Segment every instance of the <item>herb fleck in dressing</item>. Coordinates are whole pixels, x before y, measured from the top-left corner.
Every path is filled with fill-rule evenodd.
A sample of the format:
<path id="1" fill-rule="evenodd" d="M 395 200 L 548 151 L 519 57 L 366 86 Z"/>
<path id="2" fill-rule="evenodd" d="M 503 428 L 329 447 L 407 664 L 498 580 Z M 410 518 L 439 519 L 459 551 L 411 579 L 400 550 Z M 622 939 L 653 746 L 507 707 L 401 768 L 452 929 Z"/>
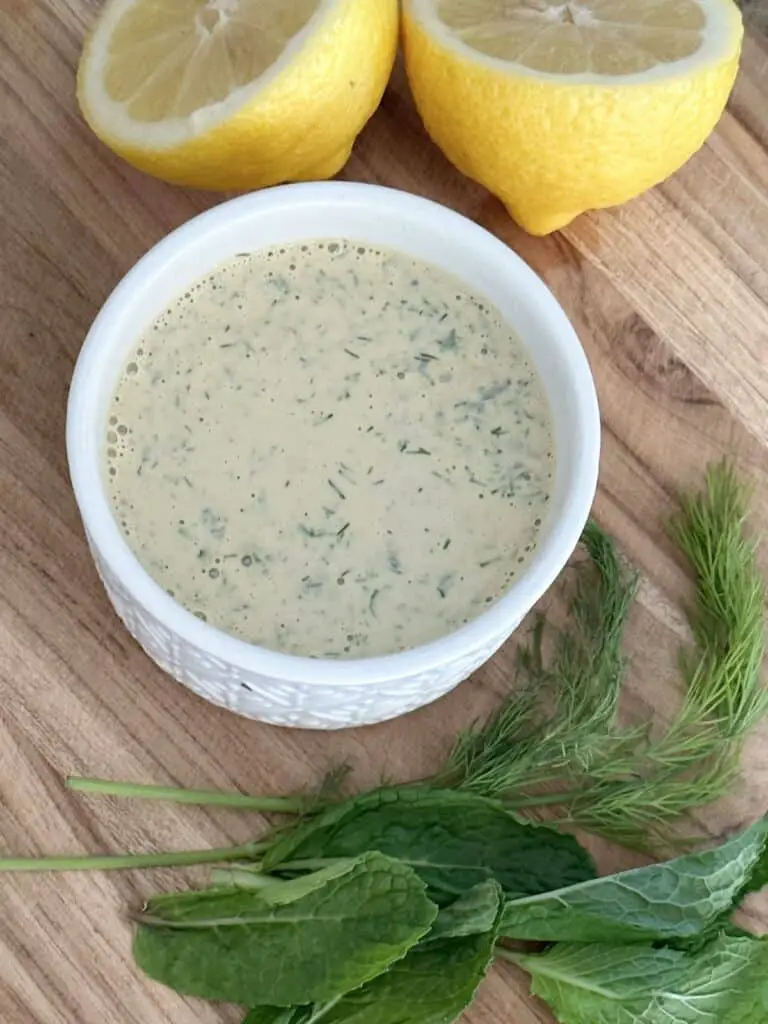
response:
<path id="1" fill-rule="evenodd" d="M 398 253 L 341 240 L 314 242 L 236 257 L 193 286 L 147 329 L 123 369 L 110 410 L 105 450 L 111 501 L 128 542 L 147 571 L 185 607 L 230 634 L 273 649 L 304 656 L 343 658 L 387 654 L 436 639 L 468 622 L 499 597 L 532 555 L 549 499 L 554 461 L 550 414 L 541 385 L 523 347 L 493 307 L 443 270 Z"/>

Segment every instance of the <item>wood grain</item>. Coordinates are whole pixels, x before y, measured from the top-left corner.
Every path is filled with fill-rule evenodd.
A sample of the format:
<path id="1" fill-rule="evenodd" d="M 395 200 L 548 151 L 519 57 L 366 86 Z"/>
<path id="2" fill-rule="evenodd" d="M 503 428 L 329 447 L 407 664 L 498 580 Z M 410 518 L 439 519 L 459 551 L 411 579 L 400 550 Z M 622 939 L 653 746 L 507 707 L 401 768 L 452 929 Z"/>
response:
<path id="1" fill-rule="evenodd" d="M 61 777 L 73 773 L 274 792 L 310 785 L 331 765 L 347 759 L 355 768 L 355 785 L 428 773 L 437 765 L 456 729 L 494 705 L 512 681 L 512 644 L 446 700 L 397 722 L 336 735 L 278 731 L 212 708 L 167 678 L 139 651 L 114 618 L 90 562 L 65 471 L 64 420 L 68 378 L 88 324 L 119 277 L 163 234 L 221 198 L 173 189 L 136 173 L 109 154 L 81 124 L 73 97 L 73 75 L 83 35 L 99 5 L 81 0 L 6 0 L 0 10 L 0 740 L 0 848 L 19 853 L 196 847 L 246 839 L 264 826 L 258 816 L 77 798 L 62 791 Z M 669 718 L 680 698 L 675 653 L 686 634 L 681 609 L 691 585 L 662 528 L 678 488 L 697 484 L 708 461 L 729 454 L 755 485 L 755 524 L 760 528 L 768 509 L 768 42 L 757 35 L 746 43 L 743 70 L 727 115 L 709 144 L 671 182 L 618 211 L 583 217 L 562 235 L 536 240 L 517 230 L 494 199 L 454 171 L 425 137 L 399 73 L 345 170 L 346 177 L 400 187 L 447 203 L 499 234 L 543 276 L 569 313 L 592 361 L 603 411 L 604 449 L 596 514 L 643 572 L 643 585 L 630 630 L 631 680 L 625 699 L 625 716 Z M 155 872 L 150 875 L 32 876 L 0 879 L 0 1017 L 5 1024 L 213 1024 L 238 1021 L 238 1011 L 185 1001 L 137 976 L 131 964 L 126 910 L 155 888 L 183 883 L 191 873 Z M 763 728 L 747 750 L 744 783 L 730 800 L 695 814 L 698 825 L 714 837 L 759 815 L 768 804 L 768 728 Z M 473 1024 L 550 1022 L 548 1012 L 527 997 L 525 979 L 510 968 L 498 968 L 466 1019 Z M 604 844 L 592 844 L 605 870 L 632 864 L 634 858 Z M 754 928 L 768 930 L 768 905 L 757 900 L 749 917 Z"/>

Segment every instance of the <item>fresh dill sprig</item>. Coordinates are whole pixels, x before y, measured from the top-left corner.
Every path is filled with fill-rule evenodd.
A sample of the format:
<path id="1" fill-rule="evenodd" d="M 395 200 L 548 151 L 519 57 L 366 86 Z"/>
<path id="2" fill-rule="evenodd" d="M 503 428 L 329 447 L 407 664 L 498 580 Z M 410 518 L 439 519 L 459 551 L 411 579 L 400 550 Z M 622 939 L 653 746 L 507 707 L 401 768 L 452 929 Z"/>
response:
<path id="1" fill-rule="evenodd" d="M 557 634 L 552 657 L 546 663 L 543 652 L 544 618 L 538 618 L 531 640 L 518 654 L 518 678 L 523 684 L 482 727 L 473 728 L 458 737 L 449 760 L 446 781 L 454 780 L 464 789 L 497 794 L 529 787 L 574 773 L 583 774 L 604 752 L 604 744 L 613 742 L 619 695 L 626 665 L 620 649 L 622 635 L 637 587 L 636 573 L 622 567 L 611 540 L 593 523 L 588 523 L 582 539 L 592 563 L 580 567 L 568 612 L 574 626 Z M 548 715 L 544 706 L 548 697 L 552 707 Z"/>
<path id="2" fill-rule="evenodd" d="M 681 667 L 688 686 L 685 710 L 689 716 L 704 716 L 716 722 L 722 737 L 739 742 L 763 717 L 768 709 L 768 691 L 763 687 L 761 673 L 765 650 L 765 585 L 758 569 L 755 544 L 745 534 L 749 494 L 730 465 L 724 463 L 709 469 L 704 490 L 701 494 L 682 497 L 679 512 L 670 525 L 670 534 L 690 562 L 697 579 L 696 603 L 689 615 L 698 650 L 695 656 L 685 653 L 681 659 Z"/>
<path id="3" fill-rule="evenodd" d="M 580 574 L 570 606 L 570 626 L 555 637 L 553 656 L 547 661 L 542 654 L 542 622 L 519 658 L 523 684 L 482 727 L 475 727 L 457 739 L 444 776 L 456 786 L 502 799 L 519 811 L 551 806 L 560 809 L 557 820 L 601 834 L 626 846 L 647 849 L 660 841 L 671 842 L 667 827 L 692 807 L 708 804 L 727 793 L 737 777 L 746 733 L 768 713 L 768 693 L 760 675 L 765 651 L 765 587 L 757 567 L 755 544 L 744 533 L 749 497 L 730 466 L 726 462 L 709 468 L 703 492 L 682 497 L 669 533 L 691 565 L 696 578 L 696 599 L 689 613 L 695 646 L 681 653 L 680 666 L 686 685 L 684 704 L 664 734 L 652 738 L 650 725 L 627 727 L 618 725 L 617 710 L 625 666 L 620 643 L 637 583 L 635 575 L 622 567 L 612 542 L 591 522 L 582 538 L 592 561 L 591 571 Z"/>

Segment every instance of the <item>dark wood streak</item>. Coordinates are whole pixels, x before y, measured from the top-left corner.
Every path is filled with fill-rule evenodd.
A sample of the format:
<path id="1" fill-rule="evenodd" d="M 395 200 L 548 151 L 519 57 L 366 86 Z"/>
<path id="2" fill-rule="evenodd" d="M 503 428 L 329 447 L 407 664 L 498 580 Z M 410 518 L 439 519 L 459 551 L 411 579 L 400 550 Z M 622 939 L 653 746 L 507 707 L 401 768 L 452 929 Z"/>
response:
<path id="1" fill-rule="evenodd" d="M 742 11 L 746 25 L 750 27 L 755 33 L 759 32 L 768 37 L 768 9 L 765 4 L 764 0 L 735 0 Z"/>

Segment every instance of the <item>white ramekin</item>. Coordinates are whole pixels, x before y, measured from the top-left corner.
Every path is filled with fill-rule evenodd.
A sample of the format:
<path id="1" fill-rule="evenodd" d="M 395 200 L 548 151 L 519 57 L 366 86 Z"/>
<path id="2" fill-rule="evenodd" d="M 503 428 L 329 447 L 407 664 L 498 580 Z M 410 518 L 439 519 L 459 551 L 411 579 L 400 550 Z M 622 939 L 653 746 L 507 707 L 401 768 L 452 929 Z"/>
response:
<path id="1" fill-rule="evenodd" d="M 576 545 L 590 509 L 596 487 L 600 438 L 599 414 L 593 380 L 580 342 L 556 299 L 531 269 L 500 240 L 454 211 L 404 192 L 368 185 L 327 181 L 279 187 L 231 200 L 195 218 L 158 243 L 121 281 L 93 323 L 76 365 L 68 404 L 67 447 L 71 478 L 93 557 L 113 606 L 128 630 L 156 663 L 202 697 L 246 716 L 282 726 L 334 729 L 384 721 L 431 702 L 468 677 L 500 647 L 559 574 Z M 524 341 L 543 380 L 553 414 L 557 457 L 553 496 L 535 557 L 505 595 L 475 620 L 446 637 L 404 652 L 358 660 L 335 661 L 296 657 L 250 645 L 205 623 L 179 605 L 146 573 L 126 543 L 113 516 L 102 476 L 102 450 L 108 406 L 123 362 L 141 332 L 186 286 L 235 253 L 316 237 L 343 237 L 392 247 L 446 268 L 495 304 Z"/>

